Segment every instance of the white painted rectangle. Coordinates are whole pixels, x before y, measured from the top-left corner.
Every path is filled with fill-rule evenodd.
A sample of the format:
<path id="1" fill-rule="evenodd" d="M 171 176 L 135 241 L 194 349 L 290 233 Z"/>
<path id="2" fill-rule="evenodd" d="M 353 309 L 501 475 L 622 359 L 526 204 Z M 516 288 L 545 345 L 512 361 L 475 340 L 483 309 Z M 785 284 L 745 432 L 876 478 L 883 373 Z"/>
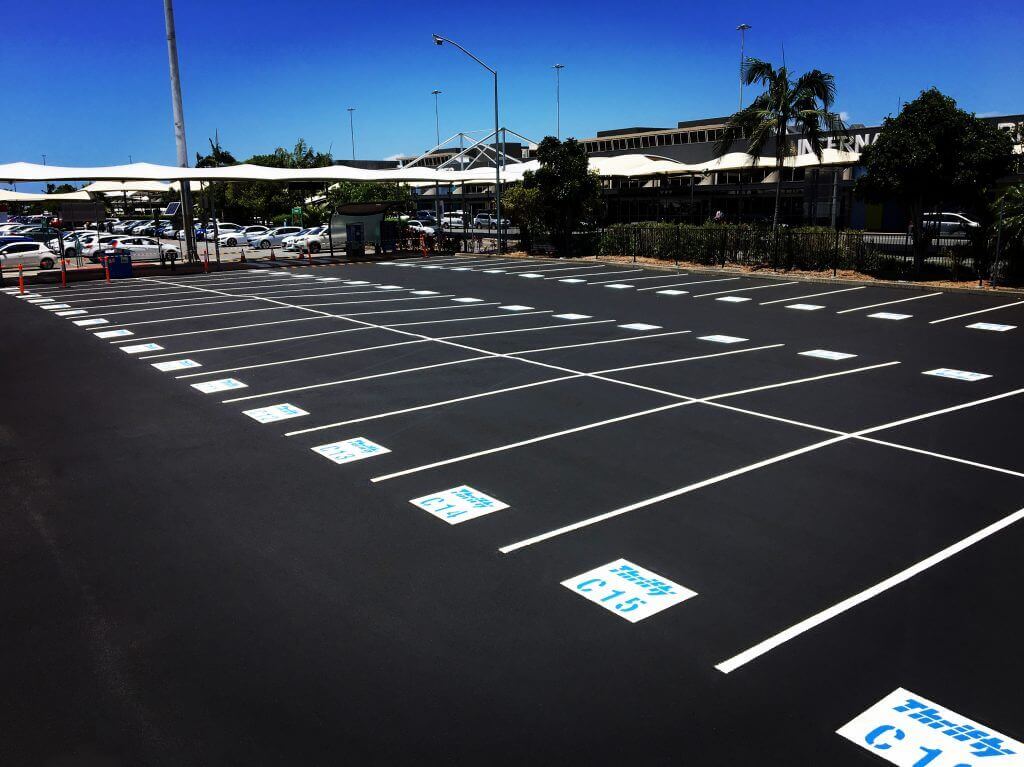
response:
<path id="1" fill-rule="evenodd" d="M 739 343 L 747 341 L 749 339 L 725 335 L 717 334 L 715 335 L 711 335 L 698 337 L 698 340 L 727 344 Z"/>
<path id="2" fill-rule="evenodd" d="M 898 767 L 968 767 L 989 763 L 1003 767 L 1021 767 L 1024 763 L 1024 744 L 903 688 L 898 688 L 836 731 L 842 737 Z"/>
<path id="3" fill-rule="evenodd" d="M 56 315 L 61 317 L 76 316 L 83 315 L 88 313 L 86 310 L 77 309 L 73 310 L 55 312 Z"/>
<path id="4" fill-rule="evenodd" d="M 923 374 L 940 377 L 949 378 L 962 381 L 972 382 L 992 377 L 991 374 L 986 374 L 975 372 L 944 368 L 932 369 L 934 370 L 923 371 Z"/>
<path id="5" fill-rule="evenodd" d="M 101 339 L 131 336 L 135 334 L 131 331 L 126 329 L 118 329 L 116 330 L 102 331 L 94 333 L 96 337 Z"/>
<path id="6" fill-rule="evenodd" d="M 531 278 L 529 279 L 538 278 L 543 278 L 543 275 L 538 273 L 524 273 L 517 276 L 524 278 Z"/>
<path id="7" fill-rule="evenodd" d="M 27 303 L 34 304 L 39 304 L 52 302 L 54 300 L 51 298 L 32 298 L 28 299 Z"/>
<path id="8" fill-rule="evenodd" d="M 890 320 L 904 320 L 912 317 L 914 315 L 886 312 L 879 312 L 868 315 L 871 318 Z"/>
<path id="9" fill-rule="evenodd" d="M 415 290 L 410 292 L 413 295 L 439 295 L 438 291 L 426 290 Z"/>
<path id="10" fill-rule="evenodd" d="M 454 298 L 452 302 L 465 303 L 472 303 L 483 302 L 483 299 L 478 298 L 466 297 L 461 297 L 459 298 Z"/>
<path id="11" fill-rule="evenodd" d="M 452 525 L 457 524 L 508 508 L 508 505 L 467 485 L 460 486 L 411 500 L 411 504 Z"/>
<path id="12" fill-rule="evenodd" d="M 27 293 L 17 295 L 15 296 L 17 299 L 26 300 L 36 297 L 39 297 L 35 294 L 30 292 L 25 292 Z"/>
<path id="13" fill-rule="evenodd" d="M 441 267 L 437 265 L 430 265 L 428 266 L 424 266 L 420 268 L 427 269 L 440 269 Z"/>
<path id="14" fill-rule="evenodd" d="M 630 330 L 646 331 L 648 330 L 661 329 L 662 326 L 660 326 L 644 323 L 630 323 L 626 324 L 618 325 L 619 328 Z"/>
<path id="15" fill-rule="evenodd" d="M 580 283 L 584 283 L 585 281 L 584 279 L 576 278 L 564 278 L 559 280 L 559 282 L 564 283 L 576 284 Z"/>
<path id="16" fill-rule="evenodd" d="M 86 327 L 107 324 L 110 322 L 104 318 L 89 318 L 91 319 L 77 320 L 73 321 L 73 324 Z"/>
<path id="17" fill-rule="evenodd" d="M 790 309 L 806 311 L 814 311 L 823 309 L 824 305 L 820 305 L 801 303 L 796 304 L 788 305 L 784 308 Z"/>
<path id="18" fill-rule="evenodd" d="M 317 281 L 340 281 L 341 278 L 335 277 L 326 277 L 322 278 L 317 278 Z"/>
<path id="19" fill-rule="evenodd" d="M 314 279 L 316 275 L 306 274 L 292 274 L 293 277 L 298 278 L 303 278 Z"/>
<path id="20" fill-rule="evenodd" d="M 589 319 L 592 317 L 589 315 L 574 313 L 565 313 L 563 314 L 556 314 L 552 316 L 555 318 L 569 320 L 580 320 Z"/>
<path id="21" fill-rule="evenodd" d="M 162 350 L 163 347 L 155 343 L 144 343 L 146 344 L 128 345 L 119 348 L 124 352 L 130 354 L 136 354 L 144 352 Z"/>
<path id="22" fill-rule="evenodd" d="M 350 285 L 365 285 L 370 284 L 368 281 L 360 280 L 348 280 L 344 283 Z"/>
<path id="23" fill-rule="evenodd" d="M 978 330 L 981 330 L 999 332 L 1004 332 L 1015 329 L 1018 326 L 984 322 L 976 322 L 965 327 Z"/>
<path id="24" fill-rule="evenodd" d="M 624 559 L 619 559 L 561 582 L 569 590 L 633 623 L 637 622 L 697 595 L 694 591 L 688 589 Z"/>
<path id="25" fill-rule="evenodd" d="M 680 290 L 672 289 L 665 289 L 656 291 L 657 294 L 675 296 L 681 295 L 688 294 L 689 291 Z"/>
<path id="26" fill-rule="evenodd" d="M 484 270 L 484 273 L 491 274 L 498 274 L 506 272 L 504 271 L 506 270 L 498 269 L 487 269 L 489 270 Z"/>
<path id="27" fill-rule="evenodd" d="M 468 271 L 470 267 L 453 267 L 449 270 L 454 271 Z"/>
<path id="28" fill-rule="evenodd" d="M 732 296 L 724 296 L 722 297 L 716 298 L 716 301 L 734 303 L 746 302 L 752 300 L 748 297 Z"/>
<path id="29" fill-rule="evenodd" d="M 614 284 L 609 284 L 604 287 L 614 289 L 627 289 L 636 287 L 630 284 L 618 283 L 612 283 Z"/>
<path id="30" fill-rule="evenodd" d="M 163 372 L 200 367 L 203 366 L 195 360 L 184 358 L 186 359 L 173 360 L 156 363 L 152 363 L 152 366 L 158 370 Z"/>
<path id="31" fill-rule="evenodd" d="M 288 419 L 301 416 L 308 415 L 308 412 L 288 403 L 282 403 L 280 404 L 242 411 L 244 414 L 260 423 L 269 423 Z"/>
<path id="32" fill-rule="evenodd" d="M 232 378 L 227 378 L 192 384 L 191 386 L 201 392 L 207 394 L 243 388 L 247 388 L 247 384 Z"/>
<path id="33" fill-rule="evenodd" d="M 359 437 L 318 446 L 310 448 L 315 452 L 338 464 L 344 464 L 391 452 L 390 450 L 363 437 Z"/>
<path id="34" fill-rule="evenodd" d="M 394 285 L 378 285 L 376 289 L 387 290 L 391 290 L 402 289 L 402 286 Z"/>
<path id="35" fill-rule="evenodd" d="M 43 307 L 44 309 L 49 310 L 53 310 L 66 309 L 70 308 L 70 304 L 60 303 L 56 303 L 52 304 L 49 304 Z"/>
<path id="36" fill-rule="evenodd" d="M 858 355 L 821 349 L 799 352 L 800 355 L 837 361 L 856 357 Z"/>
<path id="37" fill-rule="evenodd" d="M 534 307 L 523 305 L 506 305 L 497 307 L 501 310 L 516 312 L 532 310 Z"/>

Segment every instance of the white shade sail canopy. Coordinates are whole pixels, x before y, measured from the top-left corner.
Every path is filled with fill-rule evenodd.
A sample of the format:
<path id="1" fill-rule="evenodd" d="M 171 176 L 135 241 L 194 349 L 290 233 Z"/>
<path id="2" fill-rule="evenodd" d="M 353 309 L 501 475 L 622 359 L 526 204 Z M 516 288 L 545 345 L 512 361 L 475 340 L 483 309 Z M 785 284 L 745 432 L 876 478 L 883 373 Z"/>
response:
<path id="1" fill-rule="evenodd" d="M 0 182 L 50 181 L 88 179 L 97 182 L 119 182 L 126 191 L 168 191 L 141 188 L 139 182 L 171 182 L 186 179 L 197 181 L 255 181 L 310 182 L 364 181 L 446 184 L 468 182 L 493 183 L 493 168 L 481 167 L 465 170 L 454 170 L 417 167 L 373 170 L 341 165 L 304 169 L 285 169 L 246 164 L 217 168 L 186 168 L 145 163 L 99 167 L 66 167 L 18 162 L 0 165 Z M 737 151 L 706 162 L 689 164 L 654 155 L 634 154 L 589 158 L 590 168 L 603 177 L 631 177 L 676 174 L 708 173 L 717 171 L 775 167 L 775 159 L 770 157 L 751 158 Z M 788 157 L 783 161 L 786 167 L 857 164 L 860 153 L 826 148 L 821 161 L 813 153 Z M 537 170 L 537 160 L 508 164 L 503 169 L 503 180 L 518 181 L 527 170 Z M 122 187 L 116 185 L 101 191 L 122 191 Z"/>

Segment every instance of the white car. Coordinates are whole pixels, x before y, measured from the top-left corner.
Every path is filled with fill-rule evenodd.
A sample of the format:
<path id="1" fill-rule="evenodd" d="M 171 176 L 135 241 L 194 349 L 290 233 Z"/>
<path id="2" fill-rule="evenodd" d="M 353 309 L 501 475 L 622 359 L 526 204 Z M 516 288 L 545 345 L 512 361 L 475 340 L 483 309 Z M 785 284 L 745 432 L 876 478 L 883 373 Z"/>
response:
<path id="1" fill-rule="evenodd" d="M 937 226 L 939 235 L 951 235 L 958 234 L 967 235 L 980 226 L 978 222 L 973 221 L 962 214 L 949 212 L 924 213 L 922 219 L 923 229 L 934 232 Z"/>
<path id="2" fill-rule="evenodd" d="M 160 246 L 157 240 L 151 237 L 127 235 L 127 236 L 116 237 L 104 247 L 114 247 L 128 250 L 136 260 L 158 260 L 162 252 L 164 258 L 172 261 L 177 259 L 179 255 L 178 247 L 170 246 Z"/>
<path id="3" fill-rule="evenodd" d="M 462 211 L 453 211 L 442 216 L 441 221 L 442 228 L 448 228 L 452 227 L 461 228 L 465 228 L 465 218 Z"/>
<path id="4" fill-rule="evenodd" d="M 427 236 L 431 236 L 435 234 L 435 229 L 418 220 L 409 220 L 405 222 L 407 228 L 416 234 L 422 234 Z"/>
<path id="5" fill-rule="evenodd" d="M 273 247 L 280 247 L 286 237 L 297 234 L 302 231 L 302 228 L 297 226 L 282 226 L 265 232 L 248 236 L 247 241 L 252 248 L 267 249 Z"/>
<path id="6" fill-rule="evenodd" d="M 311 229 L 305 234 L 301 236 L 297 236 L 290 244 L 290 249 L 300 251 L 308 250 L 313 253 L 318 252 L 326 246 L 325 239 L 327 230 L 327 226 L 319 226 Z"/>
<path id="7" fill-rule="evenodd" d="M 295 241 L 299 238 L 303 237 L 311 232 L 315 227 L 303 228 L 297 233 L 285 236 L 282 240 L 282 248 L 287 251 L 296 250 Z"/>
<path id="8" fill-rule="evenodd" d="M 35 242 L 14 242 L 0 247 L 0 262 L 4 268 L 23 266 L 28 268 L 51 269 L 57 264 L 58 255 L 41 243 Z"/>
<path id="9" fill-rule="evenodd" d="M 218 241 L 221 246 L 233 247 L 239 244 L 245 244 L 250 236 L 254 236 L 264 234 L 269 231 L 268 227 L 256 225 L 244 227 L 237 231 L 219 232 Z"/>

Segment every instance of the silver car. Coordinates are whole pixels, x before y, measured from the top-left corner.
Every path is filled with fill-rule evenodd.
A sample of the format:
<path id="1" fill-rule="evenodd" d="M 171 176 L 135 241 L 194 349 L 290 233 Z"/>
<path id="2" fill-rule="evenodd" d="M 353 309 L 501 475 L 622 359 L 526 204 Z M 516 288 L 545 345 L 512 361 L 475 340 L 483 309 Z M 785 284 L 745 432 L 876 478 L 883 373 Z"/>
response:
<path id="1" fill-rule="evenodd" d="M 286 237 L 297 234 L 302 231 L 302 228 L 297 226 L 281 226 L 266 232 L 251 235 L 246 238 L 251 248 L 268 249 L 272 247 L 278 247 L 282 246 Z"/>

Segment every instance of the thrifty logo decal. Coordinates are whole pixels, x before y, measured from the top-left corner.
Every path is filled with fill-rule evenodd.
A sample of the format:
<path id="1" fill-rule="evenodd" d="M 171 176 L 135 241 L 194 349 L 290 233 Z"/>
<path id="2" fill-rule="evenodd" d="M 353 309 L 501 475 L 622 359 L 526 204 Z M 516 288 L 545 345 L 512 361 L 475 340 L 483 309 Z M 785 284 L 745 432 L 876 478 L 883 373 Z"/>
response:
<path id="1" fill-rule="evenodd" d="M 261 423 L 269 423 L 288 419 L 301 416 L 308 415 L 308 412 L 301 409 L 288 403 L 283 403 L 275 405 L 242 411 L 244 414 Z"/>
<path id="2" fill-rule="evenodd" d="M 391 452 L 390 450 L 363 437 L 359 437 L 318 446 L 310 448 L 315 452 L 327 458 L 337 464 L 344 464 Z"/>
<path id="3" fill-rule="evenodd" d="M 696 596 L 696 592 L 684 587 L 624 559 L 619 559 L 610 563 L 564 581 L 562 585 L 588 600 L 631 622 L 635 623 L 663 610 Z"/>
<path id="4" fill-rule="evenodd" d="M 508 505 L 467 485 L 460 486 L 411 500 L 411 504 L 426 511 L 432 515 L 453 525 L 508 508 Z"/>

